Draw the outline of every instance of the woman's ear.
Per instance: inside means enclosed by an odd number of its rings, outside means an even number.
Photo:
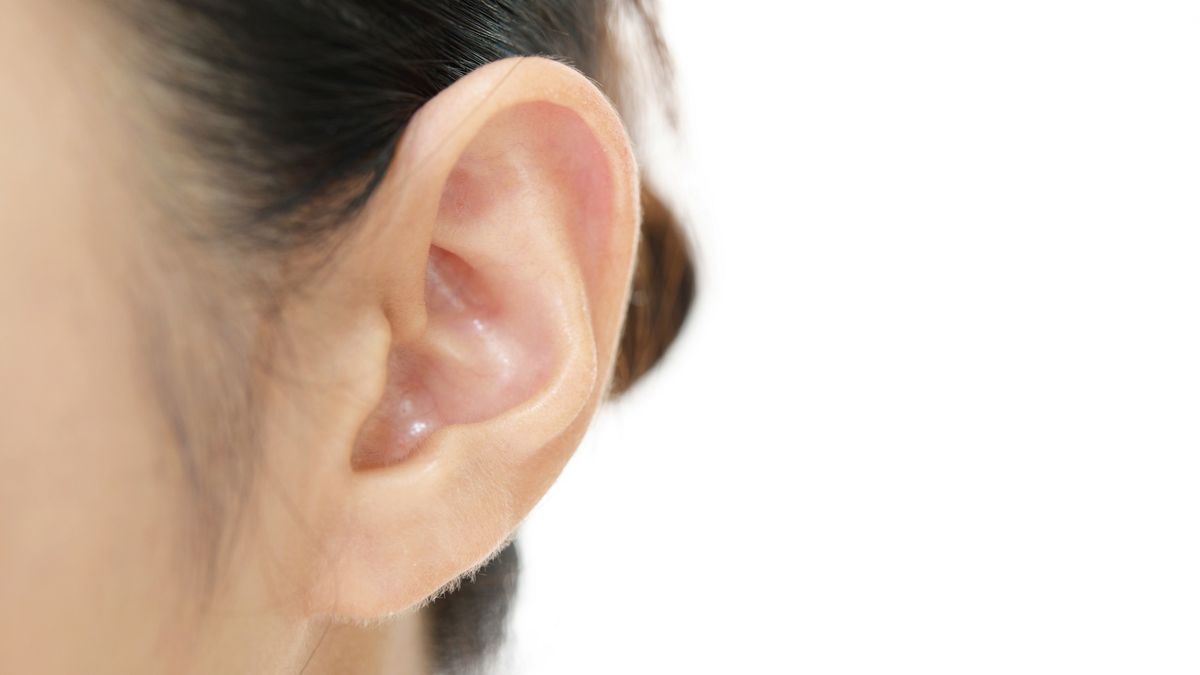
[[[579,443],[599,403],[612,370],[626,304],[640,216],[637,169],[627,136],[613,107],[590,81],[572,68],[541,58],[520,58],[482,66],[430,101],[412,118],[385,177],[362,213],[354,235],[338,247],[314,290],[299,294],[288,314],[292,356],[306,365],[306,377],[277,384],[268,457],[291,490],[283,501],[300,522],[293,542],[273,536],[270,546],[291,546],[286,576],[296,582],[305,611],[368,619],[412,608],[491,557],[549,488]]]

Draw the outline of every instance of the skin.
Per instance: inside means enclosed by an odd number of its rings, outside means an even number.
[[[122,63],[120,28],[87,3],[0,0],[0,123],[7,151],[0,156],[0,531],[0,672],[47,673],[429,673],[420,607],[430,596],[489,558],[549,488],[577,446],[605,393],[627,296],[638,221],[638,177],[627,137],[613,108],[592,84],[570,68],[539,59],[508,60],[480,68],[428,103],[408,127],[388,176],[341,247],[303,292],[286,296],[278,320],[265,325],[233,273],[244,262],[173,236],[161,205],[172,196],[160,176],[174,157],[142,96],[146,88]],[[232,451],[254,454],[256,470],[217,523],[197,524],[199,496],[191,485],[156,373],[182,373],[186,382],[205,383],[211,317],[191,303],[197,288],[222,302],[220,315],[260,341],[270,369],[234,373],[255,391],[256,442]],[[152,325],[166,325],[200,350],[189,360],[157,343]],[[206,527],[218,533],[222,551],[210,580],[202,574]],[[224,466],[201,467],[221,487]]]

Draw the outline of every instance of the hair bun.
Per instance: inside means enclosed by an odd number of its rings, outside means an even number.
[[[650,186],[644,184],[642,192],[643,223],[631,293],[610,392],[612,396],[619,396],[659,363],[682,330],[693,303],[696,290],[696,275],[691,247],[678,220]]]

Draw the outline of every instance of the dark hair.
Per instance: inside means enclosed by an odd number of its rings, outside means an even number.
[[[616,22],[622,16],[645,39],[636,57],[665,81],[671,71],[650,0],[105,0],[115,6],[144,39],[144,71],[180,104],[162,106],[183,153],[193,160],[193,190],[206,196],[204,225],[187,233],[249,255],[279,259],[299,249],[319,250],[333,246],[374,191],[389,166],[408,120],[426,101],[477,67],[510,56],[544,56],[570,64],[597,82],[627,115],[636,92],[629,91]],[[641,246],[612,392],[623,392],[660,359],[681,328],[692,301],[695,280],[686,241],[667,208],[647,188]],[[433,604],[435,655],[443,671],[471,669],[500,637],[516,581],[517,553],[511,546],[471,580]],[[220,459],[233,461],[237,448],[226,448]],[[184,462],[192,467],[213,461],[192,457]]]

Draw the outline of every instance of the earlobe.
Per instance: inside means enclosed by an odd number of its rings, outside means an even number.
[[[349,443],[342,478],[326,480],[322,538],[333,562],[316,570],[310,607],[362,619],[411,608],[487,558],[508,537],[557,476],[579,442],[602,396],[613,362],[627,297],[639,216],[637,172],[627,138],[615,112],[596,88],[575,70],[538,58],[483,67],[431,101],[413,120],[389,174],[364,215],[362,235],[347,247],[358,287],[368,288],[391,333],[390,348],[380,367],[382,385]]]

